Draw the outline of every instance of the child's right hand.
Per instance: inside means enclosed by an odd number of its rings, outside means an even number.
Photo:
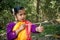
[[[25,24],[22,24],[19,29],[19,30],[23,30],[25,28]]]
[[[25,28],[25,24],[23,24],[18,28],[20,29],[16,30],[16,34],[17,34]]]

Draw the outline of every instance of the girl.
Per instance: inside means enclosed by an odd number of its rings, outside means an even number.
[[[7,40],[31,40],[31,35],[30,37],[32,31],[34,33],[42,32],[43,31],[43,27],[39,27],[41,26],[37,27],[34,23],[33,25],[30,21],[26,20],[25,21],[26,15],[24,7],[14,7],[16,8],[12,9],[13,14],[15,18],[15,21],[13,22],[8,23],[7,26],[6,31],[7,29]]]

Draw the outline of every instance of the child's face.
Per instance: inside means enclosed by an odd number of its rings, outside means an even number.
[[[17,17],[15,18],[19,21],[25,20],[26,15],[25,14],[25,10],[23,9],[24,10],[19,10],[15,17]]]

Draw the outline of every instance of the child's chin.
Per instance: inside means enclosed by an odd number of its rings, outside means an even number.
[[[23,21],[25,20],[21,20],[19,21]]]

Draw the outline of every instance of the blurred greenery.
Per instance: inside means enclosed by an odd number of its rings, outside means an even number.
[[[11,9],[16,6],[21,6],[25,7],[27,15],[26,13],[27,16],[26,19],[31,21],[33,23],[37,23],[46,21],[50,22],[46,24],[47,23],[45,23],[41,25],[45,27],[43,28],[45,28],[43,33],[39,33],[40,36],[43,36],[49,34],[54,34],[52,35],[57,34],[59,34],[60,36],[60,0],[0,0],[0,34],[4,33],[5,31],[6,33],[6,24],[12,21],[14,21],[14,18],[12,14],[11,13]],[[50,23],[51,23],[51,24],[50,25]],[[35,33],[35,35],[36,35],[36,34]]]

